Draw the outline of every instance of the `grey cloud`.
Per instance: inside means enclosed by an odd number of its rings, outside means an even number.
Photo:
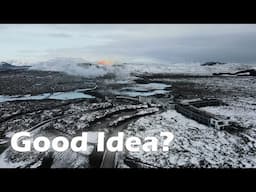
[[[12,25],[0,25],[4,29],[10,27],[12,32],[19,30],[18,36],[10,36],[8,38],[3,38],[1,44],[6,39],[5,46],[2,45],[2,52],[8,48],[10,55],[16,52],[21,44],[22,49],[30,50],[36,49],[38,54],[42,53],[47,55],[54,56],[86,57],[92,56],[96,59],[106,56],[107,57],[117,56],[131,58],[146,58],[164,61],[168,63],[177,62],[202,62],[212,60],[219,60],[225,62],[234,62],[251,63],[256,62],[256,25],[229,25],[225,24],[221,25],[150,25],[133,25],[93,24],[91,25],[35,25],[37,26],[27,25],[18,26]],[[27,36],[34,44],[27,47],[22,46]],[[41,42],[37,43],[37,40],[42,38]],[[8,34],[3,31],[3,35]],[[31,51],[31,55],[36,53]]]
[[[138,56],[155,58],[171,62],[204,61],[213,60],[220,60],[230,62],[245,62],[247,63],[256,62],[256,34],[252,32],[248,32],[244,33],[239,33],[231,35],[227,34],[221,34],[213,35],[201,34],[195,35],[191,34],[190,36],[176,38],[168,37],[161,37],[150,39],[141,39],[143,40],[136,39],[136,42],[132,39],[121,39],[117,40],[111,44],[87,48],[85,50],[93,52],[103,52],[107,55],[108,54],[116,54],[132,56]]]
[[[68,38],[73,36],[71,34],[63,33],[49,33],[51,34],[47,34],[52,37],[56,37],[59,38],[57,37],[62,38]]]

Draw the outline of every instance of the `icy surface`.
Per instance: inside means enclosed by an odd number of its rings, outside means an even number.
[[[151,96],[159,94],[164,94],[169,92],[165,90],[155,90],[153,91],[144,92],[138,91],[122,91],[120,92],[122,96],[123,95],[132,97],[143,96]]]
[[[55,93],[50,96],[49,95],[49,99],[64,100],[75,99],[82,98],[86,98],[90,99],[91,98],[95,98],[95,97],[84,93],[78,92],[58,92],[56,93]]]
[[[147,84],[135,84],[134,86],[130,87],[125,87],[120,90],[121,91],[116,94],[118,94],[126,96],[134,97],[141,96],[151,96],[159,94],[164,94],[170,92],[166,90],[165,89],[171,86],[163,83],[149,83]]]
[[[87,99],[95,98],[95,97],[88,94],[83,93],[78,91],[72,91],[68,92],[63,92],[47,93],[36,95],[15,96],[8,96],[0,95],[0,102],[13,101],[31,100],[41,100],[46,99],[63,100],[67,100],[83,98],[89,98]]]
[[[146,90],[152,90],[152,89],[156,90],[160,90],[164,89],[168,87],[169,87],[171,86],[163,83],[148,83],[146,84],[137,84],[137,86],[145,89]]]

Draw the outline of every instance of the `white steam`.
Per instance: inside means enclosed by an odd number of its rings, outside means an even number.
[[[179,74],[202,75],[211,75],[212,73],[227,72],[235,72],[240,70],[251,69],[256,69],[256,65],[254,64],[228,63],[223,65],[205,66],[201,66],[200,63],[148,63],[137,63],[115,63],[112,65],[99,65],[81,58],[56,58],[50,60],[30,63],[18,62],[13,61],[9,63],[16,65],[32,65],[31,69],[39,70],[52,71],[57,71],[64,72],[71,75],[77,75],[86,77],[90,78],[103,76],[110,73],[114,74],[120,79],[125,79],[129,78],[131,73],[139,73],[137,74],[146,73],[172,73]]]
[[[83,63],[89,63],[86,60],[78,58],[57,58],[49,60],[35,63],[31,63],[32,68],[31,69],[41,70],[50,71],[57,71],[64,72],[71,75],[78,75],[86,77],[96,77],[105,75],[107,72],[106,70],[102,68],[98,68],[96,65],[92,65],[87,67],[83,67],[78,64]]]

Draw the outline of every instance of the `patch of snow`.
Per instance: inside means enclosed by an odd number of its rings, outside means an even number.
[[[53,168],[84,168],[89,167],[89,155],[93,152],[93,147],[90,143],[88,146],[88,150],[80,153],[72,151],[71,149],[61,152],[56,152],[51,148],[46,152],[37,152],[32,146],[32,150],[28,152],[18,152],[12,149],[10,145],[0,156],[0,168],[26,168],[24,167],[34,168],[40,166],[42,161],[43,157],[47,156],[48,152],[53,152],[53,162],[51,166]],[[52,130],[46,130],[42,129],[38,129],[31,131],[31,139],[40,136],[46,136],[51,142],[56,136],[60,136],[59,132]],[[68,138],[71,139],[70,135],[64,135]]]
[[[242,70],[252,69],[256,69],[256,65],[254,64],[229,63],[227,63],[224,65],[203,66],[201,66],[201,63],[184,63],[156,64],[144,64],[142,63],[138,64],[132,63],[128,63],[124,65],[123,66],[124,70],[135,73],[173,73],[180,74],[201,75],[212,75],[212,73],[229,72],[234,72]]]
[[[98,141],[98,132],[86,132],[88,133],[88,137],[87,140],[89,143],[96,144]]]
[[[159,150],[156,152],[145,152],[141,150],[140,152],[126,152],[130,155],[140,159],[144,162],[162,167],[189,167],[212,168],[237,167],[244,167],[249,168],[256,167],[256,161],[255,151],[251,146],[247,145],[242,137],[234,135],[224,131],[219,131],[215,129],[205,126],[185,117],[173,110],[168,111],[163,113],[141,118],[135,122],[130,124],[125,132],[127,136],[136,136],[142,138],[149,136],[157,137],[159,141]],[[174,139],[170,146],[169,151],[165,152],[161,150],[162,148],[163,139],[160,135],[160,132],[164,132],[169,131],[174,134]]]
[[[21,161],[16,162],[12,162],[8,159],[8,155],[6,149],[0,156],[0,168],[14,168],[21,167],[27,164],[27,162]]]

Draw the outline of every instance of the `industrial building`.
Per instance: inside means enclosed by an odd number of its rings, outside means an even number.
[[[223,130],[228,127],[230,126],[230,122],[229,117],[225,117],[216,115],[200,109],[200,107],[211,106],[217,106],[223,104],[223,102],[219,100],[215,99],[202,99],[204,100],[199,99],[201,100],[196,100],[184,101],[180,102],[175,105],[175,110],[185,116],[194,120],[198,122],[206,125],[210,127],[213,127],[219,130]]]

